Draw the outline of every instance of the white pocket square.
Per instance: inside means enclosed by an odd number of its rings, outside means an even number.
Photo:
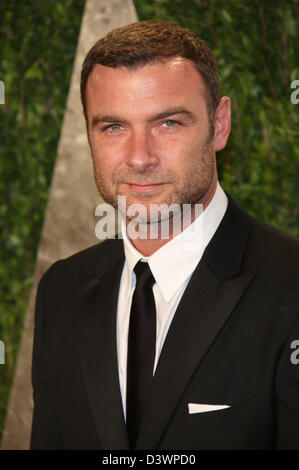
[[[228,408],[231,406],[229,405],[218,405],[204,404],[192,403],[188,403],[189,414],[201,413],[206,412],[219,410],[223,409]]]

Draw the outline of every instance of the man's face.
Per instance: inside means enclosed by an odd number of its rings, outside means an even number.
[[[202,78],[189,60],[181,58],[171,58],[162,62],[146,65],[135,70],[130,70],[124,67],[112,68],[96,64],[88,79],[86,90],[86,100],[89,138],[93,159],[96,183],[99,191],[107,202],[117,207],[117,195],[126,196],[127,207],[134,203],[144,204],[149,215],[149,204],[193,204],[201,201],[216,177],[215,150],[210,130],[207,108],[206,91]]]

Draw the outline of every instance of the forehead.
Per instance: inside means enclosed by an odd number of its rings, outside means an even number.
[[[130,69],[126,67],[122,67],[112,68],[97,64],[93,68],[87,82],[86,93],[86,103],[88,112],[99,111],[98,107],[106,111],[112,107],[116,111],[120,108],[124,109],[140,107],[144,110],[155,111],[151,108],[167,106],[170,104],[177,106],[184,106],[188,105],[193,106],[200,103],[204,104],[206,94],[204,82],[199,73],[192,62],[184,58],[177,57],[141,66],[136,69]]]

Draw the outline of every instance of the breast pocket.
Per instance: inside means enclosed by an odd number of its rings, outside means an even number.
[[[206,408],[203,406],[197,408],[196,406],[191,407],[187,403],[188,420],[191,427],[202,428],[225,426],[231,424],[243,422],[246,418],[250,416],[250,410],[252,407],[254,402],[255,396],[251,396],[236,403],[223,405],[207,404]],[[190,408],[193,411],[199,410],[199,412],[189,412]],[[208,411],[203,411],[209,407],[212,408]],[[227,406],[224,408],[220,409],[219,406]]]

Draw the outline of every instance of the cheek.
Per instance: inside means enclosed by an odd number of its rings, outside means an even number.
[[[110,151],[111,149],[99,146],[94,147],[92,152],[94,163],[95,168],[98,173],[100,172],[103,175],[107,175],[112,174],[116,170],[119,165],[119,156],[117,152]]]
[[[170,136],[166,139],[162,139],[158,142],[159,146],[159,154],[165,158],[165,160],[170,161],[186,162],[191,158],[195,158],[199,153],[200,149],[202,145],[202,140],[201,133],[196,129],[190,129],[183,133],[176,135]]]
[[[199,163],[200,147],[199,145],[194,143],[193,145],[187,144],[183,144],[179,141],[176,146],[166,152],[164,162],[167,167],[173,169],[177,173],[178,177],[182,176],[183,177],[190,168]]]
[[[188,147],[182,139],[173,137],[173,138],[164,139],[156,142],[154,150],[155,154],[159,157],[160,162],[160,166],[166,168],[171,169],[175,169],[180,167],[185,162],[188,151]]]
[[[103,179],[107,180],[107,182],[109,182],[114,173],[114,169],[110,162],[105,159],[96,157],[94,163],[95,171],[98,176]]]

